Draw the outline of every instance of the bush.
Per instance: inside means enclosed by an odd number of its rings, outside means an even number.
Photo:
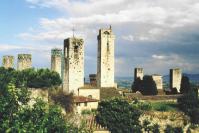
[[[183,133],[183,131],[182,127],[173,127],[169,125],[167,125],[164,131],[166,133]]]
[[[96,117],[97,123],[101,124],[103,127],[107,127],[108,129],[109,130],[114,133],[126,133],[137,132],[141,132],[141,126],[139,122],[139,118],[141,114],[139,110],[135,108],[131,105],[125,100],[117,98],[114,99],[102,101],[99,104],[97,111],[98,111]]]
[[[178,98],[178,105],[180,109],[184,112],[185,112],[185,114],[189,115],[192,123],[195,124],[199,124],[199,101],[198,96],[195,90],[194,89],[190,89],[192,90],[190,91],[186,94],[185,93],[182,97]]]

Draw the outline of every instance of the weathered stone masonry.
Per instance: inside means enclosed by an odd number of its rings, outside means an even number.
[[[18,64],[17,68],[18,70],[22,70],[27,69],[32,67],[32,58],[31,54],[18,54]]]
[[[66,93],[74,92],[75,95],[78,95],[78,88],[84,86],[84,44],[83,39],[74,37],[63,40],[65,41],[64,42],[64,62],[63,79],[63,91]]]
[[[3,67],[7,69],[10,68],[14,68],[14,56],[6,55],[7,56],[3,56],[3,60],[2,61]]]
[[[101,29],[99,30],[99,34],[97,38],[98,38],[98,47],[97,64],[97,86],[100,87],[113,87],[115,86],[114,79],[114,44],[115,36],[112,31],[111,26],[110,29]]]
[[[62,67],[62,50],[60,49],[52,49],[51,52],[51,70],[56,72],[59,73],[60,77],[62,77],[62,69],[61,71]]]

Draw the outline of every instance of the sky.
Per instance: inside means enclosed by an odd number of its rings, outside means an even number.
[[[100,28],[108,28],[111,24],[114,34],[116,35],[115,48],[115,76],[133,76],[134,68],[137,67],[144,67],[144,74],[158,74],[165,75],[169,73],[169,69],[178,67],[181,68],[184,73],[190,73],[192,74],[199,73],[199,0],[1,0],[0,9],[0,59],[4,55],[14,55],[16,59],[18,53],[28,53],[32,54],[33,62],[33,67],[38,68],[50,68],[50,52],[52,48],[63,48],[63,40],[73,35],[73,26],[75,30],[75,36],[84,38],[85,45],[85,75],[92,73],[96,73],[97,65],[97,36]]]

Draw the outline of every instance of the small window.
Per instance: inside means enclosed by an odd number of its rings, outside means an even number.
[[[92,95],[89,95],[88,98],[92,98]]]
[[[74,46],[74,52],[77,53],[78,53],[78,46]]]

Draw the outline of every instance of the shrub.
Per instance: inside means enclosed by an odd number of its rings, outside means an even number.
[[[183,131],[182,127],[173,127],[169,125],[167,125],[164,131],[166,133],[183,133]]]
[[[102,101],[99,104],[97,111],[98,111],[96,117],[97,123],[101,124],[103,127],[107,127],[108,129],[109,130],[114,133],[122,133],[141,132],[141,127],[139,122],[139,118],[141,114],[139,110],[135,108],[131,105],[127,101],[123,99],[116,98],[114,99]]]

